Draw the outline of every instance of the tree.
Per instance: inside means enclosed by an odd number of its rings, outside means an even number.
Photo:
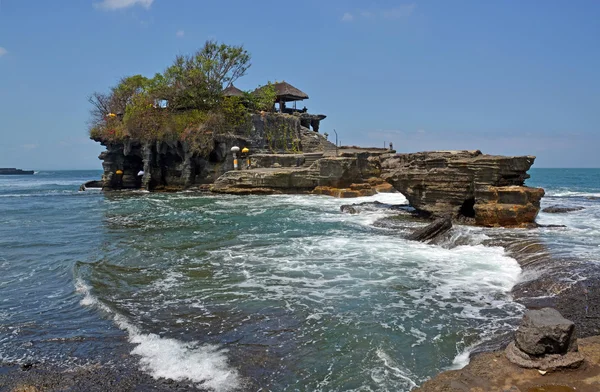
[[[223,88],[228,87],[245,74],[251,65],[249,53],[241,46],[231,46],[208,40],[203,47],[191,56],[178,56],[170,67],[166,69],[157,86],[157,93],[164,99],[168,100],[170,106],[176,109],[187,109],[191,108],[204,109],[210,109],[219,103]]]
[[[112,89],[110,108],[112,113],[121,114],[125,112],[127,107],[132,101],[135,96],[147,92],[150,85],[150,79],[138,74],[133,76],[125,77],[120,80],[117,86]]]
[[[199,129],[200,123],[212,119],[226,119],[234,125],[243,122],[248,110],[241,102],[228,102],[229,106],[224,106],[222,89],[229,86],[246,73],[250,65],[250,54],[241,46],[231,46],[208,40],[201,49],[189,56],[178,55],[174,62],[162,74],[158,73],[150,79],[138,74],[122,78],[116,86],[112,88],[108,94],[95,93],[88,98],[92,106],[91,110],[90,133],[100,138],[105,134],[115,139],[123,135],[157,140],[163,137],[173,137],[193,128]],[[167,100],[168,106],[156,105],[159,100]]]

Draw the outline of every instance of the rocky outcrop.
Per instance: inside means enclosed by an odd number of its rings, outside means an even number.
[[[176,190],[204,184],[211,184],[224,173],[233,170],[233,161],[230,150],[232,146],[248,147],[252,153],[262,153],[302,151],[303,135],[308,132],[316,136],[319,143],[325,137],[301,128],[299,117],[285,114],[263,113],[252,115],[250,119],[250,129],[241,129],[230,134],[220,134],[212,136],[210,148],[205,152],[199,152],[186,142],[181,140],[165,141],[142,141],[130,139],[118,143],[107,140],[96,140],[106,147],[106,151],[102,152],[99,157],[103,162],[104,173],[102,178],[104,190],[141,188],[149,190]],[[140,171],[144,172],[143,176],[137,176]]]
[[[565,213],[579,211],[585,209],[584,207],[570,207],[550,206],[552,207],[547,207],[542,210],[542,212],[547,213]]]
[[[370,178],[378,176],[380,172],[378,160],[372,160],[367,156],[356,156],[352,157],[328,157],[317,160],[309,167],[293,167],[271,168],[231,171],[224,174],[215,182],[211,190],[218,193],[254,193],[252,189],[259,189],[259,193],[265,193],[265,189],[271,189],[273,193],[305,193],[313,191],[318,187],[325,187],[342,189],[354,187],[348,191],[361,193],[355,190],[359,184],[367,182]]]
[[[533,224],[540,207],[540,200],[545,193],[542,189],[525,187],[524,182],[529,176],[527,172],[535,160],[534,156],[513,157],[485,155],[478,151],[437,151],[381,156],[382,178],[386,180],[406,196],[412,206],[422,213],[434,216],[445,216],[486,226],[525,226]]]

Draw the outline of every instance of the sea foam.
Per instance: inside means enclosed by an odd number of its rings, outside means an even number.
[[[111,315],[117,326],[128,333],[130,342],[137,345],[131,353],[140,356],[140,365],[142,370],[147,372],[155,378],[166,378],[178,381],[188,381],[200,387],[216,391],[232,391],[238,389],[242,386],[242,380],[236,369],[228,365],[227,350],[215,345],[202,345],[197,342],[182,342],[176,339],[166,338],[153,334],[144,334],[124,316],[114,311],[91,294],[90,288],[81,278],[77,278],[75,285],[76,291],[83,296],[80,302],[82,306],[93,306]]]

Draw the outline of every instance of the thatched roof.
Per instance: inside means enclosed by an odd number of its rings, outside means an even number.
[[[222,94],[223,96],[227,96],[244,97],[244,92],[233,85],[230,86],[223,90]]]
[[[277,97],[276,101],[286,101],[284,102],[303,100],[309,98],[307,94],[286,82],[284,81],[282,82],[277,82],[273,84]],[[264,86],[254,91],[256,92],[266,87]]]

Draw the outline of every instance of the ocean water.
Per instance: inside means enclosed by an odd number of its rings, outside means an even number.
[[[484,245],[495,230],[455,226],[455,236],[447,244],[433,245],[405,241],[397,230],[378,227],[373,223],[395,212],[383,209],[354,215],[340,213],[341,204],[377,200],[393,205],[407,202],[401,194],[383,194],[349,201],[313,195],[228,196],[191,193],[165,193],[77,191],[81,183],[100,177],[101,171],[41,171],[32,176],[0,176],[0,363],[36,361],[67,368],[97,364],[112,366],[118,362],[126,342],[127,352],[145,373],[210,390],[407,391],[445,369],[463,367],[473,346],[514,328],[524,309],[512,300],[509,290],[524,277],[517,261],[501,247]],[[535,236],[551,252],[595,264],[600,258],[600,178],[600,170],[534,169],[527,185],[543,187],[548,191],[542,205],[583,206],[585,210],[559,215],[540,213],[539,223],[567,225],[563,228],[509,231],[513,235]],[[586,278],[574,271],[572,281]]]

